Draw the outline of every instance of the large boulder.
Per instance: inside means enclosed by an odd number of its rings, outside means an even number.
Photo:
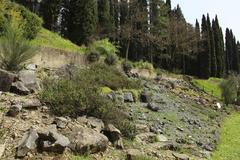
[[[15,117],[19,114],[22,109],[22,105],[18,104],[13,104],[15,105],[12,105],[7,113],[8,116]]]
[[[66,130],[65,131],[65,135],[68,136],[71,143],[69,146],[71,149],[71,150],[80,154],[84,154],[88,153],[92,154],[93,153],[102,152],[106,150],[108,145],[108,138],[104,135],[92,129],[83,127],[84,126],[76,125],[68,125],[68,129]]]
[[[95,130],[100,133],[104,128],[104,124],[102,120],[94,117],[88,117],[87,120],[87,125],[88,125]]]
[[[143,156],[143,155],[139,150],[135,149],[128,149],[126,152],[127,156],[127,160],[134,160],[138,159],[138,158]]]
[[[122,149],[124,148],[122,139],[120,130],[115,127],[114,125],[110,124],[108,124],[103,131],[103,132],[108,138],[116,148]]]
[[[38,91],[40,89],[39,80],[37,78],[36,72],[31,70],[23,70],[19,72],[18,77],[19,75],[19,80],[23,83],[26,88],[32,92]]]
[[[134,98],[132,93],[130,92],[124,92],[124,102],[134,102]]]
[[[159,104],[155,103],[148,103],[148,106],[147,107],[151,110],[156,112],[160,110],[161,108],[161,106]]]
[[[17,94],[22,95],[27,95],[31,93],[29,89],[22,83],[24,82],[19,81],[15,81],[17,82],[12,83],[11,90],[10,91]]]
[[[29,131],[25,133],[17,148],[17,152],[16,156],[19,157],[25,157],[29,151],[34,150],[37,148],[37,140],[39,136],[38,135],[36,130],[32,129],[29,130]]]
[[[144,91],[140,94],[140,98],[141,102],[146,103],[150,103],[151,101],[151,96],[152,96],[150,92]]]
[[[10,91],[12,83],[13,83],[17,76],[17,75],[14,74],[4,70],[0,69],[0,91],[2,91],[6,92]]]

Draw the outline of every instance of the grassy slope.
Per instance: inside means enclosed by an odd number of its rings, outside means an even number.
[[[207,80],[203,80],[197,79],[193,80],[193,83],[198,87],[201,89],[203,89],[205,92],[218,98],[221,99],[221,90],[219,86],[222,80],[223,79],[215,78],[211,78]]]
[[[221,131],[221,138],[220,143],[216,151],[213,155],[212,159],[215,160],[240,160],[240,138],[239,134],[240,128],[240,113],[234,113],[224,122]]]
[[[85,47],[80,47],[74,44],[70,41],[63,38],[57,34],[49,31],[45,29],[41,29],[41,30],[38,34],[36,38],[37,39],[32,40],[31,42],[33,45],[47,47],[58,49],[64,50],[70,52],[84,53],[85,49]]]

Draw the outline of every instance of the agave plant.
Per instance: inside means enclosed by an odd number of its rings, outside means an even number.
[[[11,71],[17,71],[21,70],[24,66],[25,63],[33,57],[34,57],[36,53],[36,49],[30,45],[29,41],[23,37],[22,32],[17,28],[10,24],[6,25],[4,33],[2,37],[0,37],[0,67],[6,70]]]

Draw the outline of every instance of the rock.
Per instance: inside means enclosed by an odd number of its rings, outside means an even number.
[[[14,105],[12,105],[7,113],[8,116],[15,117],[19,114],[22,109],[22,105],[18,104]]]
[[[23,108],[28,109],[37,109],[37,108],[42,106],[41,102],[39,101],[41,100],[35,99],[28,99],[22,102],[22,104]]]
[[[168,140],[169,139],[165,136],[161,134],[157,134],[159,135],[156,135],[156,141],[159,142],[167,142]]]
[[[5,150],[6,145],[5,147],[5,144],[0,144],[0,160],[3,155]]]
[[[156,112],[160,110],[161,108],[159,104],[155,103],[149,103],[147,107],[151,110]]]
[[[40,135],[39,141],[41,150],[49,152],[59,153],[63,153],[65,149],[70,143],[69,139],[63,135],[58,133],[55,131],[49,131],[49,134],[47,135]]]
[[[11,87],[10,91],[13,93],[15,93],[21,95],[27,95],[31,93],[29,89],[25,87],[25,85],[20,81],[16,81],[18,82],[14,82]]]
[[[136,139],[137,142],[142,143],[152,143],[156,141],[156,134],[149,132],[147,133],[143,133],[136,135],[135,139]]]
[[[146,91],[143,91],[140,96],[140,98],[141,102],[146,103],[150,103],[151,99],[151,94]]]
[[[35,71],[27,70],[23,70],[21,71],[20,71],[18,75],[19,77],[19,79],[23,84],[26,88],[32,92],[35,92],[39,90],[40,89],[39,82],[36,75]]]
[[[183,154],[173,153],[172,155],[174,156],[176,160],[189,160],[189,157],[187,155]]]
[[[14,74],[4,70],[0,69],[0,91],[2,91],[6,92],[10,91],[12,83],[13,83],[17,76],[17,75]]]
[[[27,133],[25,133],[17,148],[17,155],[15,156],[20,157],[25,157],[29,151],[34,150],[37,148],[37,141],[38,137],[39,137],[37,133],[34,129],[30,129]]]
[[[133,96],[131,92],[124,92],[124,102],[134,102],[134,100]]]
[[[54,120],[54,124],[56,124],[57,128],[61,128],[62,129],[66,128],[67,124],[68,124],[68,120],[66,118],[62,117],[56,117]]]
[[[122,149],[124,148],[121,136],[121,134],[120,130],[116,128],[116,127],[111,124],[108,124],[105,128],[103,132],[113,144],[116,148]]]
[[[108,143],[109,142],[107,137],[104,135],[92,129],[83,127],[79,125],[74,125],[72,126],[68,126],[68,130],[65,131],[65,134],[69,139],[71,143],[69,147],[70,147],[73,152],[78,152],[76,153],[83,154],[87,153],[91,154],[99,152],[104,151],[107,149]]]
[[[37,69],[37,65],[35,64],[27,64],[29,65],[25,66],[25,69],[28,70],[36,71]]]
[[[143,133],[150,132],[150,130],[148,126],[143,124],[136,124],[136,129],[138,132],[139,133]]]
[[[139,150],[135,149],[129,149],[126,151],[127,155],[127,160],[135,160],[141,156],[143,155]]]
[[[90,125],[90,127],[94,129],[100,133],[104,128],[104,124],[102,120],[94,117],[88,117],[87,120],[88,125]]]

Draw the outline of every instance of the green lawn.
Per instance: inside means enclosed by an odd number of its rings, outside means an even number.
[[[195,79],[193,81],[194,85],[195,85],[199,88],[204,90],[207,93],[220,99],[222,98],[221,94],[221,90],[219,86],[222,81],[222,79],[216,78],[211,78],[207,80]]]
[[[221,135],[220,142],[217,149],[213,155],[212,160],[240,160],[240,113],[233,113],[230,117],[229,116],[223,124],[221,131]]]
[[[41,29],[36,38],[30,42],[33,44],[33,45],[47,47],[58,49],[59,49],[71,52],[84,53],[85,51],[85,47],[81,47],[74,44],[70,41],[63,38],[56,33],[51,32],[46,29]]]

